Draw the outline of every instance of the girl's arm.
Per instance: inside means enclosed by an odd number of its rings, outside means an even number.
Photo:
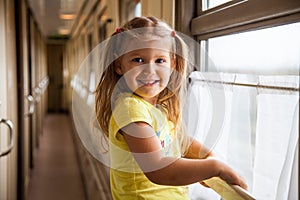
[[[166,185],[186,185],[204,180],[213,177],[217,176],[229,183],[239,185],[244,188],[248,188],[242,179],[229,167],[223,163],[215,159],[197,159],[177,158],[165,157],[162,153],[163,150],[159,140],[151,127],[147,123],[141,122],[137,123],[132,123],[128,125],[121,130],[130,150],[135,158],[135,159],[149,180],[157,184]]]
[[[190,139],[190,144],[186,153],[184,156],[185,158],[198,159],[202,159],[214,156],[211,150],[210,150],[196,140],[192,138],[188,138]]]

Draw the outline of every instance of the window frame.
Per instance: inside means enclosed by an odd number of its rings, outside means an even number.
[[[300,21],[300,0],[263,0],[265,1],[257,0],[233,0],[202,12],[202,0],[197,0],[197,17],[193,18],[191,22],[191,34],[195,36],[198,41],[214,37],[247,31],[286,24]]]

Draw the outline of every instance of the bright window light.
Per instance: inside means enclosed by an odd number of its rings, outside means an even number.
[[[214,38],[208,40],[208,57],[207,62],[208,66],[204,67],[210,71],[214,71],[261,74],[294,75],[298,75],[300,66],[300,22],[292,24],[286,25],[254,31],[232,35]]]

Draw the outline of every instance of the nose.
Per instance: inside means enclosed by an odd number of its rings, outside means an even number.
[[[143,68],[143,72],[145,75],[152,74],[155,72],[155,67],[156,69],[155,63],[148,63],[144,65]]]

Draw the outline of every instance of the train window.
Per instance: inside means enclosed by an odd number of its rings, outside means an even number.
[[[233,0],[202,0],[202,9],[205,10],[212,8],[225,3]]]
[[[264,29],[242,33],[212,38],[202,42],[204,47],[208,49],[204,59],[206,68],[205,71],[214,71],[231,72],[259,74],[298,75],[299,71],[300,39],[300,22],[292,24],[286,25]]]
[[[300,0],[287,0],[283,1],[273,0],[216,0],[197,0],[197,16],[191,20],[191,34],[201,43],[200,67],[199,71],[192,72],[190,76],[191,81],[190,88],[190,109],[187,109],[188,119],[199,119],[191,127],[195,129],[201,141],[216,141],[213,148],[217,155],[234,168],[245,178],[248,184],[250,193],[258,199],[298,199],[298,182],[292,177],[296,177],[298,173],[299,100],[300,38]],[[223,126],[220,132],[219,138],[215,139],[208,133],[212,122],[212,116],[218,116],[220,112],[224,114]],[[196,185],[191,196],[198,197],[204,193]],[[223,94],[222,99],[216,94]],[[194,105],[199,105],[198,112]],[[210,197],[204,199],[218,199]],[[207,111],[210,105],[212,110]],[[204,189],[206,194],[209,192]]]

